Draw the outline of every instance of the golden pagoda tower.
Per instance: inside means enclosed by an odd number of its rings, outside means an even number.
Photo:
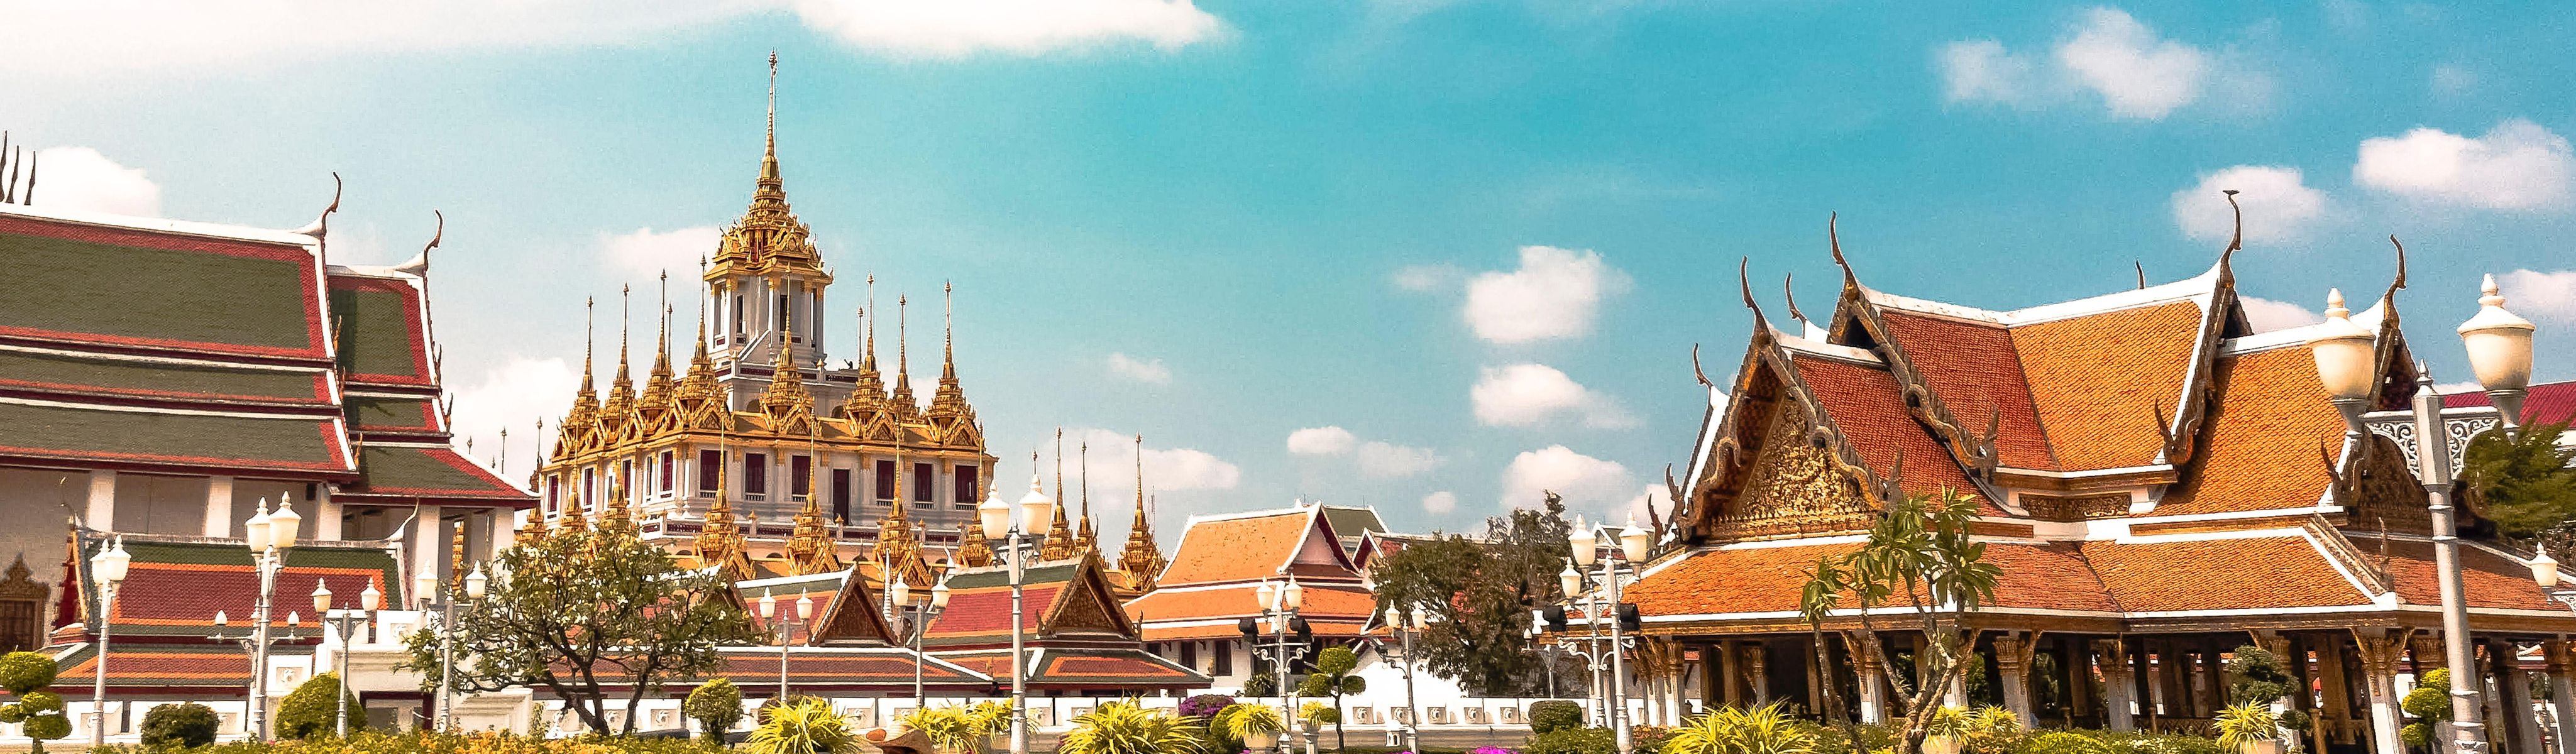
[[[667,271],[661,274],[660,319],[657,329],[657,347],[654,363],[635,406],[638,436],[656,434],[671,429],[676,411],[674,375],[669,357],[669,322],[673,310],[667,300]]]
[[[805,387],[801,368],[795,364],[792,348],[783,343],[776,351],[771,382],[760,398],[761,409],[773,419],[772,431],[784,434],[792,432],[812,435],[817,429],[812,412],[813,400]],[[793,332],[792,307],[782,319],[781,332]]]
[[[729,413],[716,378],[713,362],[707,349],[709,339],[707,331],[708,314],[706,302],[710,293],[702,281],[697,322],[696,346],[688,370],[675,387],[673,398],[679,417],[678,424],[685,428],[701,429],[724,428],[723,417]],[[706,264],[702,257],[700,265],[703,278]]]
[[[971,568],[979,568],[993,565],[995,554],[990,545],[978,522],[970,519],[961,530],[961,543],[955,553],[955,557],[959,565]]]
[[[701,567],[714,566],[726,568],[734,579],[752,578],[757,575],[750,570],[742,534],[736,522],[733,509],[729,496],[719,494],[716,498],[693,542]],[[719,469],[719,480],[726,474]]]
[[[922,410],[909,383],[908,356],[908,296],[898,295],[898,367],[889,403],[890,413],[899,420],[916,419]]]
[[[809,495],[806,505],[794,518],[793,530],[785,545],[785,553],[789,561],[789,575],[806,575],[837,572],[845,567],[840,561],[836,547],[825,525],[819,500]]]
[[[1073,549],[1081,553],[1096,553],[1096,541],[1088,495],[1088,444],[1085,440],[1080,446],[1080,455],[1079,468],[1081,476],[1080,505],[1080,520],[1079,527],[1073,538]]]
[[[633,425],[637,398],[629,367],[629,335],[631,331],[630,307],[631,286],[621,286],[620,348],[615,375],[597,420],[597,435],[603,443],[614,443],[626,438]]]
[[[559,425],[559,436],[554,455],[558,459],[568,458],[589,449],[589,441],[598,420],[599,404],[593,380],[592,332],[595,315],[595,300],[586,298],[585,355],[582,379],[573,404],[566,417]]]
[[[1061,456],[1062,429],[1058,428],[1056,438],[1056,499],[1060,502],[1055,506],[1050,527],[1038,551],[1038,559],[1042,561],[1052,561],[1070,558],[1075,551],[1072,534],[1065,511],[1065,507],[1059,503],[1065,499],[1065,488]]]
[[[1125,573],[1129,588],[1139,593],[1152,590],[1161,570],[1165,567],[1166,561],[1153,535],[1147,509],[1141,466],[1141,434],[1136,437],[1137,452],[1135,509],[1129,537],[1119,560],[1121,570]]]
[[[879,372],[876,354],[875,320],[870,317],[874,311],[873,287],[874,277],[870,274],[867,279],[867,302],[858,314],[865,341],[855,385],[842,406],[841,414],[852,421],[854,429],[861,430],[884,416],[888,410],[886,387]]]
[[[943,283],[944,308],[943,325],[944,334],[942,375],[936,388],[932,402],[925,416],[934,429],[935,436],[944,442],[972,441],[958,436],[974,430],[975,418],[973,410],[963,394],[957,375],[954,356],[953,317],[953,284]]]
[[[632,534],[635,530],[635,524],[631,516],[627,500],[627,490],[623,481],[612,478],[609,487],[609,496],[603,507],[597,527],[602,534]]]

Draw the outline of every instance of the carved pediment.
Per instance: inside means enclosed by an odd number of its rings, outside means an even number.
[[[2431,534],[2429,497],[2408,466],[2402,450],[2392,441],[2377,434],[2365,435],[2358,455],[2336,483],[2336,498],[2350,510],[2347,522],[2356,529],[2374,531],[2384,526],[2389,532]]]
[[[1722,541],[1864,531],[1875,518],[1875,507],[1859,481],[1844,468],[1832,449],[1811,441],[1810,421],[1800,403],[1783,400],[1772,410],[1762,442],[1739,493],[1717,503],[1705,524],[1710,538]]]

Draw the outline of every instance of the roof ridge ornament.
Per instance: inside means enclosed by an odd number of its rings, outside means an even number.
[[[2392,309],[2394,305],[2393,297],[2396,291],[2407,288],[2407,268],[2406,253],[2401,241],[2393,234],[2388,237],[2395,249],[2396,259],[2396,268],[2394,278],[2382,298]]]
[[[1795,320],[1803,324],[1807,323],[1808,319],[1799,309],[1794,300],[1794,272],[1784,275],[1783,288],[1788,314]]]
[[[2233,220],[2233,232],[2229,244],[2223,252],[2220,261],[2220,266],[2226,266],[2234,253],[2242,249],[2243,243],[2243,229],[2241,205],[2235,199],[2239,191],[2235,189],[2227,189],[2222,191],[2231,208]]]
[[[393,268],[397,271],[425,278],[430,266],[430,251],[439,247],[443,238],[444,221],[442,211],[432,209],[436,223],[433,236],[415,257]]]
[[[1838,212],[1831,212],[1829,216],[1828,228],[1829,244],[1832,260],[1843,271],[1847,286],[1858,286],[1856,274],[1839,245],[1838,232]]]
[[[1695,378],[1700,385],[1713,388],[1718,386],[1706,376],[1699,357],[1700,344],[1694,343],[1691,350],[1691,360]]]
[[[328,218],[338,210],[344,185],[340,176],[335,170],[331,175],[334,182],[334,189],[331,201],[319,214],[313,222],[292,232],[301,235],[305,235],[320,240],[326,236]],[[32,179],[29,187],[32,189]]]

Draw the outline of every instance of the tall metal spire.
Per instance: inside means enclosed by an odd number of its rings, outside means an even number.
[[[777,78],[778,62],[777,54],[774,50],[768,55],[769,79],[767,99],[767,117],[765,141],[765,152],[762,166],[761,179],[764,188],[772,187],[780,178],[775,139]]]

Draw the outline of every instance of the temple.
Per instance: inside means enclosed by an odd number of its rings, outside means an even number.
[[[661,305],[653,362],[638,388],[622,331],[614,376],[603,396],[593,383],[591,357],[586,354],[581,385],[534,480],[543,501],[530,526],[579,526],[613,513],[634,520],[643,536],[689,561],[724,566],[738,579],[831,573],[866,556],[886,520],[918,528],[900,535],[939,548],[975,547],[961,535],[986,491],[995,459],[985,451],[984,431],[956,375],[953,333],[946,341],[940,375],[926,407],[916,395],[909,370],[904,298],[897,297],[895,365],[890,375],[880,369],[873,299],[859,310],[865,332],[860,359],[831,367],[824,354],[826,291],[835,278],[787,201],[777,150],[773,59],[769,129],[750,204],[722,236],[703,271],[697,330],[685,371],[675,373],[669,347],[669,305]]]
[[[1238,690],[1255,672],[1266,672],[1241,637],[1240,623],[1261,613],[1257,590],[1264,581],[1283,585],[1292,579],[1302,587],[1303,603],[1300,614],[1316,642],[1347,643],[1361,639],[1374,616],[1375,598],[1352,559],[1335,519],[1357,526],[1374,526],[1378,519],[1371,510],[1302,504],[1288,508],[1191,517],[1172,558],[1151,591],[1127,602],[1124,609],[1154,653],[1210,677],[1213,689]]]
[[[1823,621],[1821,649],[1798,611],[1805,577],[1820,558],[1848,552],[1891,500],[1955,489],[1981,506],[1977,537],[2002,573],[1994,600],[1972,612],[1986,682],[1947,690],[1953,703],[2001,704],[2036,725],[2158,730],[2205,729],[2229,697],[2221,658],[2239,645],[2258,644],[2285,658],[2299,679],[2292,704],[2313,714],[2303,750],[2400,753],[2396,699],[2400,669],[2441,663],[2440,616],[2426,493],[2414,478],[2403,409],[2419,387],[2397,307],[2404,274],[2351,320],[2375,335],[2378,397],[2363,434],[2351,434],[2320,386],[2305,340],[2313,326],[2258,333],[2248,326],[2227,254],[2197,277],[2071,301],[2000,312],[1894,295],[1866,286],[1837,243],[1832,253],[1845,274],[1830,318],[1775,325],[1744,285],[1754,324],[1734,379],[1709,386],[1708,418],[1672,496],[1680,502],[1660,550],[1626,594],[1643,615],[1637,686],[1649,724],[1678,722],[1686,695],[1714,705],[1782,702],[1811,715],[1830,694],[1864,720],[1892,717],[1891,669],[1855,647],[1859,615],[1844,609]],[[2540,746],[2517,654],[2537,648],[2563,689],[2576,661],[2563,637],[2576,629],[2576,616],[2538,589],[2528,567],[2533,554],[2497,543],[2472,494],[2466,501],[2464,567],[2474,639],[2497,694],[2487,696],[2499,749],[2531,752]],[[2492,409],[2446,411],[2455,455],[2468,436],[2497,424]],[[1880,622],[1880,636],[1920,642]]]

